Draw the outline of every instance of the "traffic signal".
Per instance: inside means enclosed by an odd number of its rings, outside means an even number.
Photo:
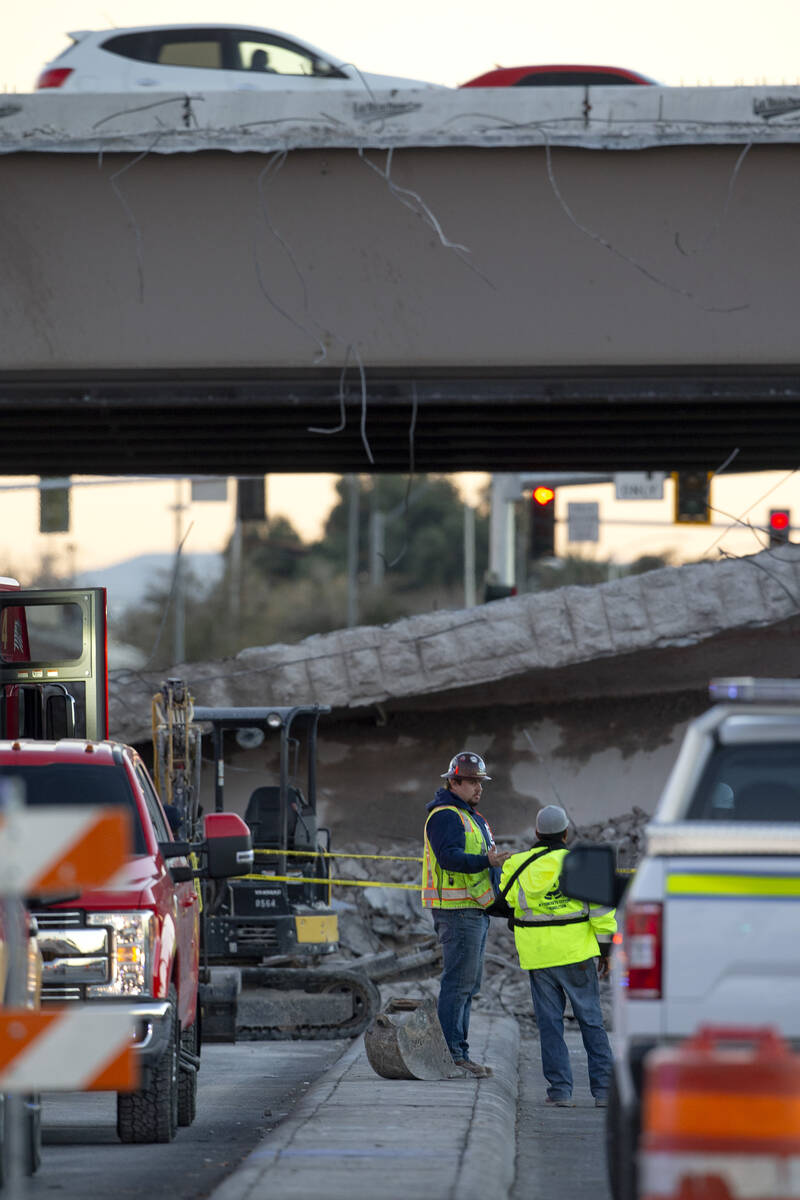
[[[789,535],[791,528],[791,515],[789,509],[771,509],[769,513],[769,547],[773,548],[787,544],[790,540]]]
[[[263,476],[254,478],[238,478],[237,483],[237,518],[241,521],[263,521],[266,517],[266,493],[265,480]]]
[[[713,473],[706,471],[682,471],[673,473],[675,499],[674,523],[709,524],[711,520],[709,504],[710,498],[710,481]]]
[[[555,489],[546,485],[539,485],[533,488],[531,510],[531,559],[554,557],[555,553]]]
[[[40,477],[39,495],[40,499],[39,532],[43,533],[68,532],[70,528],[70,493],[69,478],[54,478]]]

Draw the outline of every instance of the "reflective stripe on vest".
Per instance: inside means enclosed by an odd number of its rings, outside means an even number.
[[[487,852],[487,845],[481,828],[464,810],[452,805],[442,805],[429,814],[425,827],[425,847],[421,898],[423,907],[460,908],[478,907],[484,909],[491,905],[495,897],[488,868],[471,875],[443,869],[433,853],[427,834],[427,824],[434,812],[449,810],[458,814],[465,832],[465,852],[470,853]],[[480,843],[470,849],[469,842]],[[450,884],[449,888],[444,886],[445,878]],[[470,880],[476,881],[470,886]]]
[[[590,917],[589,904],[583,903],[579,909],[566,913],[561,916],[554,916],[549,912],[534,913],[529,906],[523,885],[520,881],[517,888],[516,908],[521,909],[522,917],[514,915],[511,919],[515,928],[530,928],[557,927],[589,921]]]

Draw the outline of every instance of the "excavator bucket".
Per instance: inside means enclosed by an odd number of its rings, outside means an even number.
[[[407,1079],[431,1081],[464,1076],[464,1071],[455,1065],[445,1040],[438,1018],[436,1001],[431,998],[403,998],[390,1001],[375,1019],[364,1035],[368,1061],[377,1074],[387,1079]]]

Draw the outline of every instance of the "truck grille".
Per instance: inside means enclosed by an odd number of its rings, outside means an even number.
[[[103,985],[109,983],[111,970],[109,932],[106,927],[89,927],[71,920],[63,921],[63,913],[43,913],[44,920],[37,918],[37,939],[42,958],[42,995],[48,999],[80,999],[84,987],[91,985]],[[67,913],[68,918],[79,914]]]
[[[43,985],[42,990],[42,1000],[46,1002],[66,1002],[79,1001],[83,999],[82,993],[82,989],[78,987]]]
[[[40,930],[55,928],[75,928],[83,925],[83,915],[80,911],[64,910],[50,911],[40,910],[32,910],[32,915],[36,920]]]

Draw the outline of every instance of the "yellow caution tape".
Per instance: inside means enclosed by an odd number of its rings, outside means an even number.
[[[308,883],[323,886],[346,886],[379,887],[414,890],[419,891],[422,883],[386,883],[379,881],[363,881],[328,878],[311,878],[307,877],[249,874],[242,876],[236,876],[235,880],[242,879],[258,880],[266,882]]]
[[[347,851],[337,852],[328,852],[308,850],[300,851],[295,850],[267,849],[258,848],[254,851],[256,855],[275,857],[281,855],[301,856],[307,858],[313,857],[336,858],[355,858],[415,862],[422,863],[422,857],[403,856],[357,853],[352,853]]]

